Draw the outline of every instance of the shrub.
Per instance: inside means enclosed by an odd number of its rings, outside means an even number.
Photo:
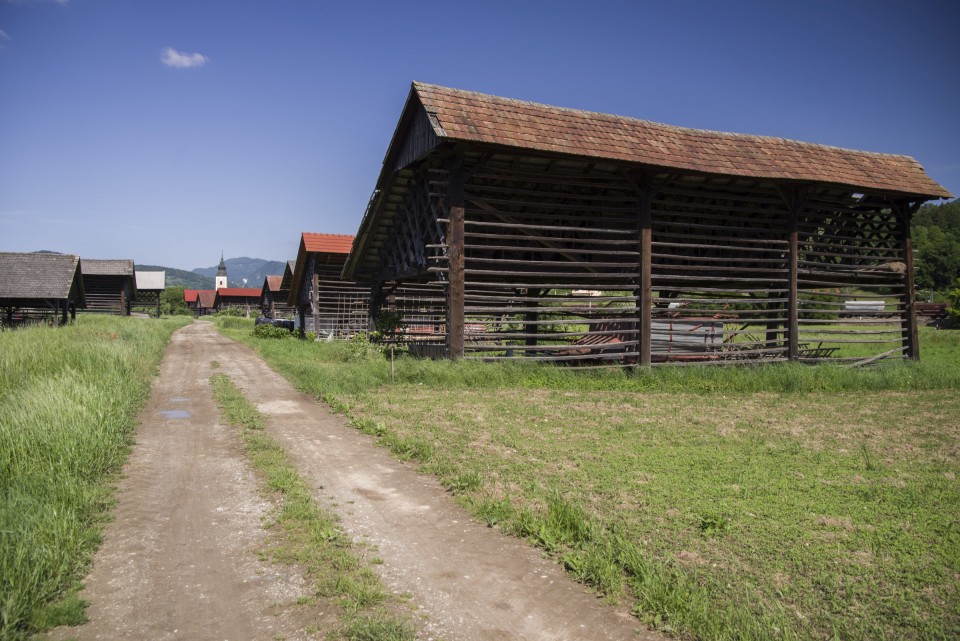
[[[950,302],[947,310],[954,324],[960,324],[960,278],[958,278],[955,283],[955,288],[948,293]]]
[[[267,323],[255,325],[253,333],[256,337],[261,338],[283,339],[291,336],[291,333],[287,329]]]
[[[363,331],[354,335],[351,339],[349,344],[350,348],[350,360],[372,360],[382,358],[383,354],[383,348],[374,343],[372,343],[368,334]]]
[[[240,308],[236,307],[226,307],[217,312],[215,315],[221,317],[225,316],[232,317],[244,317],[248,314],[246,311]]]

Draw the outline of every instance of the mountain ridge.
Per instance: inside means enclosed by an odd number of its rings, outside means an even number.
[[[228,277],[228,285],[232,287],[243,287],[258,288],[262,287],[266,275],[283,275],[286,266],[286,262],[247,257],[224,259]],[[190,272],[201,276],[210,278],[212,283],[218,270],[218,266],[195,268]]]

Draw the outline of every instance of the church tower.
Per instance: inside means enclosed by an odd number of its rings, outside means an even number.
[[[218,267],[218,270],[215,281],[215,290],[228,287],[228,283],[226,267],[223,257],[223,253],[221,251],[221,260]]]

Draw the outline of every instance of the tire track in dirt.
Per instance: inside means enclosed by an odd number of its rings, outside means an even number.
[[[389,588],[398,593],[409,592],[421,610],[424,638],[441,638],[447,641],[488,641],[502,639],[549,641],[637,639],[662,640],[625,612],[603,605],[596,596],[571,579],[560,567],[523,542],[473,521],[434,479],[417,474],[413,468],[397,460],[309,396],[296,391],[285,379],[271,370],[251,349],[220,336],[210,326],[195,338],[216,343],[224,371],[267,418],[267,431],[284,445],[302,476],[319,491],[318,498],[336,507],[346,531],[357,541],[373,544],[384,564],[375,566]]]

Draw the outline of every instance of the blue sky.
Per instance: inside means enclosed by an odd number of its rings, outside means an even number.
[[[620,114],[681,126],[775,136],[864,150],[911,155],[951,192],[960,193],[960,2],[911,0],[664,2],[482,2],[472,3],[166,0],[0,0],[0,251],[56,250],[92,258],[122,258],[186,269],[214,265],[221,254],[283,260],[295,257],[300,232],[355,233],[412,79],[561,106]]]

